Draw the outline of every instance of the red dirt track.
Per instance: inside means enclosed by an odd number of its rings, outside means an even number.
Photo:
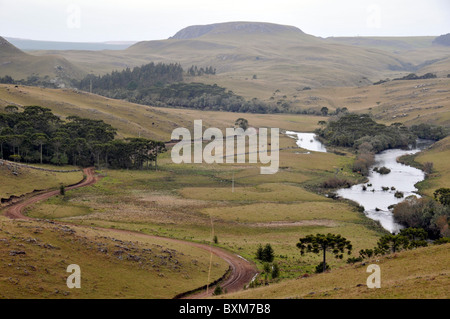
[[[206,250],[226,261],[229,265],[231,269],[230,273],[220,284],[222,289],[226,289],[228,293],[242,290],[244,286],[250,282],[257,273],[257,269],[252,263],[237,255],[220,248],[204,244],[180,240],[171,238],[155,236],[132,231],[102,228],[101,229],[113,232],[125,232],[137,236],[147,237],[164,240],[170,242],[180,243]],[[22,214],[25,208],[38,202],[59,194],[59,190],[55,190],[38,194],[13,204],[5,209],[4,215],[12,219],[19,219],[32,220],[32,218]],[[78,184],[65,188],[69,190],[92,185],[99,181],[99,176],[96,175],[93,167],[83,169],[86,178]],[[214,287],[209,287],[207,294],[206,290],[193,294],[189,295],[185,298],[205,298],[212,295]]]

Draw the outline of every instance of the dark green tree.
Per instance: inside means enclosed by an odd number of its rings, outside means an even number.
[[[243,129],[245,132],[248,129],[249,125],[248,120],[243,118],[238,118],[235,122],[235,126],[236,126]]]
[[[450,188],[438,188],[433,194],[435,199],[443,205],[448,206],[450,205]]]
[[[345,238],[340,235],[336,235],[328,233],[327,235],[319,234],[313,235],[309,235],[303,238],[300,238],[296,246],[300,249],[301,255],[311,252],[317,254],[323,254],[323,262],[322,267],[324,272],[326,269],[326,253],[327,251],[333,254],[337,258],[342,259],[345,251],[351,254],[352,248],[351,242]]]
[[[274,251],[270,244],[266,244],[263,250],[262,255],[262,260],[266,262],[272,262],[274,259]]]

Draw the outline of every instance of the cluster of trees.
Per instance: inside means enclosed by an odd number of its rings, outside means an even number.
[[[437,141],[446,137],[448,134],[447,130],[444,127],[440,126],[423,123],[422,124],[414,125],[410,127],[410,131],[414,134],[419,138],[423,139],[427,139]]]
[[[201,76],[205,74],[214,75],[216,74],[216,69],[211,66],[205,68],[201,67],[199,69],[196,65],[192,65],[187,71],[187,74],[191,76]]]
[[[116,99],[123,99],[140,104],[167,107],[179,107],[206,110],[218,110],[234,112],[263,113],[276,113],[281,111],[276,104],[263,102],[257,99],[247,100],[222,87],[200,83],[183,83],[183,68],[178,64],[151,63],[132,69],[128,68],[122,71],[117,71],[101,76],[89,75],[75,85],[80,89]],[[205,69],[192,66],[186,74],[195,76],[206,74],[215,74],[215,69],[211,66]]]
[[[421,76],[419,76],[414,73],[411,73],[401,78],[395,78],[394,81],[397,80],[415,80],[428,79],[437,78],[436,74],[431,73],[427,73]]]
[[[317,129],[316,132],[319,136],[325,139],[329,144],[337,146],[358,148],[362,144],[367,143],[371,145],[373,152],[379,152],[391,148],[404,147],[415,142],[416,136],[410,132],[408,128],[400,123],[395,123],[389,126],[377,123],[373,120],[369,114],[364,114],[346,113],[336,119],[328,121],[325,127]]]
[[[34,74],[29,76],[28,75],[27,79],[16,80],[11,77],[12,76],[6,75],[4,77],[0,77],[0,83],[5,84],[15,84],[20,85],[37,86],[49,88],[58,88],[58,82],[54,80],[53,80],[47,75],[43,77],[39,77],[39,76]]]
[[[450,236],[449,224],[450,220],[450,189],[446,188],[440,188],[435,193],[436,200],[425,198],[418,198],[414,196],[406,198],[404,201],[396,205],[393,210],[393,214],[395,221],[407,227],[419,228],[424,229],[427,233],[429,238],[434,239]]]
[[[165,143],[139,138],[130,138],[123,140],[115,140],[116,129],[101,120],[94,120],[71,116],[64,121],[52,113],[50,109],[39,106],[26,106],[21,113],[17,106],[6,106],[6,113],[0,113],[0,152],[1,158],[30,163],[51,163],[57,165],[69,164],[83,166],[87,166],[95,164],[109,166],[116,168],[142,168],[156,162],[158,154],[165,151]]]
[[[266,244],[264,248],[263,248],[261,244],[260,244],[257,250],[256,254],[256,258],[261,261],[264,262],[272,262],[274,259],[274,251],[270,244]]]
[[[442,127],[428,124],[423,124],[415,125],[409,128],[400,123],[394,123],[389,126],[377,123],[373,120],[369,114],[342,113],[337,119],[333,119],[327,122],[321,122],[321,128],[317,129],[316,133],[330,145],[345,147],[354,147],[357,151],[357,155],[352,171],[359,172],[363,175],[368,175],[370,167],[374,164],[374,155],[384,150],[394,148],[402,148],[415,143],[417,138],[437,140],[446,137],[448,133],[446,129]]]
[[[274,254],[274,250],[268,242],[264,247],[260,244],[256,252],[256,258],[263,263],[263,274],[265,278],[264,284],[268,284],[269,276],[270,276],[272,280],[278,278],[280,275],[280,269],[278,264],[273,262],[275,257]],[[257,280],[255,280],[250,283],[249,287],[254,288],[264,283]]]
[[[88,91],[92,88],[93,92],[103,95],[108,95],[110,91],[119,90],[128,90],[133,91],[138,89],[156,86],[162,86],[169,83],[179,82],[183,80],[183,70],[180,64],[168,64],[160,63],[156,64],[152,62],[141,67],[127,68],[121,71],[112,71],[114,72],[102,76],[88,75],[78,83],[78,88],[82,90]]]
[[[280,111],[277,106],[272,104],[266,103],[257,99],[247,100],[215,84],[211,85],[200,83],[175,83],[162,87],[151,87],[131,92],[115,92],[119,95],[112,94],[108,97],[126,99],[132,102],[141,104],[165,107],[177,107],[197,109],[249,113],[276,113]]]

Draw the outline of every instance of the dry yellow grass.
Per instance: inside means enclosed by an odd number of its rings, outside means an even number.
[[[359,264],[344,266],[338,269],[334,269],[327,273],[314,275],[309,277],[286,281],[265,287],[252,289],[232,294],[227,294],[225,298],[250,299],[266,299],[305,298],[309,299],[326,298],[363,299],[367,298],[400,299],[406,298],[411,299],[417,298],[430,299],[438,298],[447,299],[450,294],[450,274],[448,266],[450,259],[450,244],[442,245],[401,252],[394,255],[388,255],[368,261],[364,267]],[[381,274],[381,288],[369,289],[366,285],[366,281],[369,275],[366,271],[368,264],[376,264],[380,266]]]
[[[208,280],[208,272],[210,256],[208,251],[182,244],[170,242],[164,239],[156,239],[136,234],[124,233],[74,226],[64,226],[41,221],[13,221],[0,217],[0,270],[0,298],[37,298],[41,299],[54,298],[171,298],[180,293],[205,285]],[[66,279],[70,274],[65,269],[71,264],[78,264],[81,269],[81,289],[69,289],[66,284]],[[228,263],[213,255],[212,263],[211,280],[221,277],[228,268]],[[15,256],[15,252],[25,252]]]
[[[51,188],[56,188],[63,184],[67,186],[77,183],[83,179],[83,171],[64,173],[50,172],[21,167],[18,170],[18,175],[14,175],[5,165],[0,167],[0,198],[8,198],[13,195],[18,196],[38,190],[43,190]],[[74,167],[58,167],[48,165],[44,166],[50,169],[63,170],[65,169],[70,170],[77,169]]]

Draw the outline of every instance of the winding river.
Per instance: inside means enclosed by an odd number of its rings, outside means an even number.
[[[424,172],[418,169],[397,162],[397,158],[404,155],[417,153],[429,146],[431,144],[427,141],[419,142],[416,147],[408,150],[396,149],[387,150],[375,155],[375,163],[370,172],[367,183],[355,185],[350,188],[340,189],[336,192],[338,196],[355,201],[364,207],[366,216],[374,220],[379,221],[383,228],[392,233],[397,232],[403,227],[394,221],[393,215],[388,207],[402,201],[407,197],[411,195],[420,196],[416,194],[417,190],[414,185],[418,182],[424,180],[425,176]],[[297,146],[307,150],[314,151],[326,152],[324,145],[317,139],[313,133],[303,133],[289,131],[285,134],[297,139]],[[373,171],[373,167],[382,167],[384,166],[388,168],[392,171],[388,174],[383,175]],[[403,198],[398,198],[394,196],[397,191],[403,193]]]

